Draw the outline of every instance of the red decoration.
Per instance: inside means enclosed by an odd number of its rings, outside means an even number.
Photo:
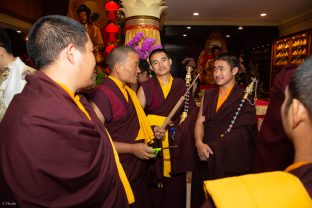
[[[119,27],[115,24],[111,22],[112,23],[108,23],[105,27],[105,31],[109,33],[109,42],[114,43],[115,41],[115,33],[118,33],[119,31]]]
[[[107,10],[109,12],[108,17],[108,19],[112,21],[116,20],[116,18],[115,14],[118,9],[119,9],[119,5],[115,2],[113,1],[109,1],[105,3],[105,10]]]
[[[111,44],[112,45],[108,45],[105,50],[106,54],[110,53],[111,50],[116,47],[115,45]]]

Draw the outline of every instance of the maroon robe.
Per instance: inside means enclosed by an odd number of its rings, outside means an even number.
[[[0,170],[1,202],[15,202],[22,207],[125,207],[129,207],[124,188],[120,179],[114,157],[112,146],[104,127],[96,116],[91,106],[83,96],[81,101],[93,120],[89,120],[86,116],[77,106],[72,98],[58,85],[39,70],[35,75],[26,76],[27,83],[21,94],[15,96],[8,109],[0,125],[0,133],[1,137],[0,144],[1,172]]]
[[[186,171],[190,171],[193,170],[195,157],[194,134],[194,126],[197,114],[197,108],[193,98],[190,94],[189,109],[188,116],[183,123],[179,124],[180,120],[180,116],[183,111],[184,103],[181,106],[172,119],[173,123],[176,128],[173,141],[169,135],[169,145],[177,145],[177,148],[170,149],[171,165],[171,178],[162,177],[162,158],[157,158],[152,165],[155,170],[158,179],[162,181],[163,185],[163,189],[158,187],[152,188],[153,194],[153,207],[185,207],[186,205],[186,180]],[[152,78],[141,84],[146,98],[145,111],[147,115],[152,114],[167,117],[178,101],[182,97],[186,91],[185,80],[174,78],[171,88],[167,97],[164,97],[160,84],[157,78]]]
[[[256,128],[256,114],[254,105],[251,105],[246,99],[230,132],[225,134],[221,139],[220,135],[223,134],[231,122],[244,95],[244,91],[239,87],[235,85],[227,98],[216,113],[216,109],[219,91],[218,88],[206,90],[204,97],[203,110],[202,114],[205,116],[204,129],[204,135],[203,142],[210,146],[214,153],[209,157],[208,161],[200,161],[197,156],[197,168],[192,175],[192,193],[191,202],[193,208],[198,208],[205,200],[203,188],[203,181],[244,174],[251,172],[254,156],[254,148]],[[252,98],[248,99],[253,102]]]
[[[114,141],[133,144],[139,141],[135,141],[140,127],[135,107],[128,93],[129,103],[126,99],[114,81],[109,78],[104,78],[102,84],[88,94],[90,98],[97,106],[99,108],[105,119],[105,125]],[[124,169],[134,193],[135,199],[135,207],[149,207],[149,193],[147,187],[146,175],[147,167],[147,161],[139,159],[139,158],[132,154],[119,154],[120,161]],[[138,142],[144,142],[143,140]]]
[[[293,162],[294,158],[294,150],[293,145],[288,138],[284,131],[282,123],[280,110],[285,97],[284,94],[286,88],[296,68],[296,65],[289,65],[282,71],[277,75],[274,81],[274,84],[271,90],[271,99],[268,107],[267,112],[262,124],[257,141],[256,157],[254,167],[254,172],[261,172],[268,171],[283,170],[287,167]]]

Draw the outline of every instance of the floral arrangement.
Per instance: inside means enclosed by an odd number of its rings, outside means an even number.
[[[160,44],[155,45],[153,44],[157,41],[153,38],[145,37],[143,32],[138,32],[133,38],[133,39],[128,42],[127,45],[128,46],[132,47],[136,50],[139,55],[139,58],[142,60],[146,60],[150,52],[151,52],[156,49],[162,48],[162,45]],[[139,44],[142,39],[143,39],[141,46],[141,48]]]

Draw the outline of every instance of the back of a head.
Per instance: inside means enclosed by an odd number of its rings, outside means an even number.
[[[302,63],[297,69],[294,73],[288,87],[289,97],[287,106],[289,106],[292,99],[296,98],[297,99],[305,106],[309,113],[311,119],[312,117],[312,92],[311,94],[312,88],[312,84],[311,86],[312,80],[312,56],[311,56]]]
[[[128,59],[127,58],[127,57],[129,53],[137,53],[134,48],[133,48],[129,46],[121,45],[123,46],[119,46],[111,50],[111,51],[108,55],[106,59],[106,64],[107,66],[110,70],[112,72],[114,68],[117,63],[121,63]]]
[[[240,63],[238,57],[237,57],[230,53],[221,53],[221,54],[217,56],[215,60],[221,60],[226,61],[230,66],[232,70],[235,67],[240,67]]]
[[[11,41],[8,35],[4,29],[0,28],[0,47],[3,47],[6,51],[7,53],[12,54],[13,54],[12,48]]]
[[[82,52],[84,52],[86,43],[88,39],[86,31],[84,26],[78,22],[70,18],[65,16],[55,15],[49,15],[41,18],[34,24],[29,33],[28,40],[26,44],[28,54],[37,68],[42,68],[51,64],[57,60],[62,50],[67,47],[71,43],[78,49]]]
[[[142,61],[142,59],[139,63],[139,67],[141,72],[143,72],[147,71],[148,72],[150,68],[150,65],[149,64],[146,60]]]

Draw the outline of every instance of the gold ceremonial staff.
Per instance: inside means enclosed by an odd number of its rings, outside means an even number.
[[[234,115],[232,120],[228,127],[223,134],[220,135],[221,138],[225,136],[224,135],[230,132],[235,122],[242,107],[245,101],[248,100],[250,102],[248,99],[248,95],[250,95],[253,91],[254,85],[256,85],[255,90],[255,100],[256,98],[256,90],[258,81],[254,78],[253,77],[251,78],[252,82],[246,87],[245,92],[245,93],[237,110]]]
[[[165,120],[161,127],[159,128],[164,129],[166,128],[166,127],[169,123],[172,118],[175,114],[176,112],[182,104],[185,99],[186,96],[192,87],[194,85],[200,74],[199,72],[197,75],[190,86],[187,89],[187,90],[183,96],[181,96],[181,97],[172,110],[168,116]]]

